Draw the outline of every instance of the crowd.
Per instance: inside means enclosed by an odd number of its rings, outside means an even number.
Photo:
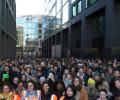
[[[15,59],[5,59],[1,58],[0,61],[0,100],[120,100],[120,62],[116,59],[112,60],[94,59],[83,59],[71,57],[72,58],[50,58],[28,57],[18,57]]]

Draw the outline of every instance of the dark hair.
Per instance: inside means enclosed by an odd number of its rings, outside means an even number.
[[[107,93],[106,89],[101,89],[100,88],[99,93],[101,92],[105,92],[107,95]]]
[[[67,86],[65,94],[65,96],[64,100],[68,100],[69,96],[68,98],[67,92],[67,89],[70,88],[72,90],[73,94],[72,98],[73,97],[75,97],[76,91],[73,85],[68,85],[70,86]]]

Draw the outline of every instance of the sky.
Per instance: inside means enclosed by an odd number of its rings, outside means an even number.
[[[44,12],[44,0],[16,0],[16,15],[17,17],[25,15],[30,15],[39,14],[43,14]]]

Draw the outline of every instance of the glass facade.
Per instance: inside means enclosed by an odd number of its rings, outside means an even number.
[[[46,20],[47,25],[46,26],[46,32],[47,34],[49,29],[49,33],[53,33],[55,31],[69,20],[69,5],[68,7],[69,3],[69,0],[46,0],[45,5],[46,9],[45,7],[45,15],[43,15],[48,17],[49,15],[49,20]]]
[[[29,45],[36,45],[37,43],[39,31],[39,20],[38,16],[26,16],[22,17],[18,17],[16,21],[17,25],[18,26],[19,26],[23,27],[24,41],[24,45],[25,47],[28,43],[32,43]]]
[[[18,17],[16,20],[16,25],[23,28],[23,41],[24,53],[27,54],[27,53],[34,54],[36,52],[38,52],[38,41],[43,38],[42,33],[42,28],[41,30],[42,24],[42,17],[39,15],[25,15],[27,16]]]

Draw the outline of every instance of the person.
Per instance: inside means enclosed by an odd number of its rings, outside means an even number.
[[[75,98],[77,100],[88,100],[88,96],[87,92],[83,86],[82,81],[79,77],[75,77],[75,79],[73,81],[73,86],[74,86],[76,91]]]
[[[87,90],[89,98],[89,100],[93,100],[96,99],[97,95],[97,90],[95,86],[95,80],[93,78],[89,78],[87,83],[88,87],[87,85]]]
[[[56,91],[55,92],[58,98],[58,100],[61,99],[59,98],[65,94],[65,89],[66,89],[63,81],[61,80],[60,80],[56,82]]]
[[[3,100],[1,99],[6,100],[13,100],[13,92],[12,92],[10,87],[9,84],[5,83],[3,86],[2,91],[2,93],[0,93],[0,100]]]
[[[120,100],[120,77],[116,78],[115,77],[114,84],[115,82],[115,87],[113,91],[114,99],[116,100]]]
[[[76,91],[73,85],[69,85],[66,90],[65,96],[63,96],[59,99],[62,100],[76,100],[75,97]]]
[[[22,94],[22,92],[24,89],[23,83],[21,82],[22,81],[18,82],[18,85],[16,91],[14,93],[14,99],[12,100],[21,100]]]
[[[40,100],[58,100],[56,95],[55,95],[53,91],[50,87],[48,82],[44,82],[42,86],[42,91],[43,89],[42,94],[42,99]]]
[[[17,87],[19,79],[18,77],[14,77],[13,79],[12,86],[14,89],[15,91],[17,88]]]
[[[65,77],[63,81],[64,81],[65,87],[67,87],[67,86],[72,84],[72,78],[71,74],[67,74],[66,76],[65,74]]]
[[[27,85],[28,85],[28,86],[27,90],[23,91],[22,94],[21,100],[41,100],[41,91],[39,90],[35,90],[34,82],[30,80]]]
[[[107,97],[107,91],[104,89],[100,89],[99,92],[99,98],[98,96],[97,100],[108,100]]]

